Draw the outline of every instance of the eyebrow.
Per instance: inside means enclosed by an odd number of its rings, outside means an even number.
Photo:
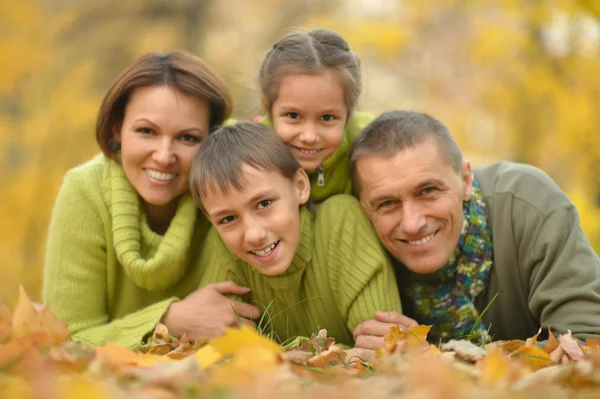
[[[300,107],[294,105],[288,104],[285,104],[281,105],[281,110],[284,111],[301,111]],[[325,114],[330,113],[343,113],[345,109],[341,108],[330,108],[323,110],[319,111],[319,113]]]
[[[434,186],[445,187],[447,186],[445,182],[439,179],[435,178],[429,178],[419,183],[414,189],[414,191],[418,191],[423,189],[427,187]],[[369,205],[372,207],[378,203],[381,202],[394,199],[394,197],[388,194],[384,194],[376,197],[373,199],[369,200]]]
[[[144,122],[145,122],[151,125],[156,128],[160,127],[154,123],[150,120],[146,118],[142,117],[137,119],[133,121],[133,123]],[[203,134],[205,133],[205,130],[199,127],[189,127],[191,128],[186,128],[179,131],[177,132],[179,133],[183,133],[188,132],[194,130],[196,130]]]
[[[272,196],[274,195],[272,190],[265,190],[257,193],[248,200],[245,204],[250,204],[254,203],[260,199],[268,196]],[[222,209],[217,211],[210,214],[209,215],[212,219],[216,219],[224,215],[231,213],[232,212],[228,209]]]

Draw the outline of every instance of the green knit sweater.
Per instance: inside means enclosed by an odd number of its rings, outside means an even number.
[[[49,229],[43,287],[44,302],[48,303],[53,313],[68,324],[73,339],[98,345],[111,341],[135,348],[141,344],[145,336],[150,333],[172,302],[184,297],[198,288],[207,253],[204,239],[210,225],[199,213],[190,195],[182,195],[176,214],[164,236],[154,233],[149,227],[142,211],[138,194],[131,185],[120,165],[101,154],[84,164],[69,171],[66,175],[56,201]]]
[[[400,301],[393,270],[373,229],[356,199],[348,195],[337,195],[320,204],[317,208],[315,217],[306,207],[301,208],[300,241],[291,265],[283,275],[269,277],[264,275],[249,265],[231,254],[214,229],[209,232],[206,240],[214,242],[211,261],[207,263],[202,280],[204,284],[230,279],[251,288],[251,295],[243,300],[268,310],[274,331],[281,342],[297,336],[308,336],[322,328],[327,329],[328,335],[338,342],[348,345],[353,345],[352,331],[359,323],[374,318],[374,311],[383,309],[401,311]]]
[[[372,121],[374,117],[370,113],[362,112],[354,112],[346,125],[343,139],[336,151],[325,160],[322,165],[322,172],[314,171],[308,173],[311,183],[311,199],[315,202],[320,202],[336,194],[351,194],[353,190],[351,180],[350,168],[349,164],[350,158],[350,152],[352,144],[366,125]],[[273,125],[270,119],[266,115],[258,121],[273,129]],[[324,185],[320,186],[318,183],[318,178],[319,172],[323,174]]]

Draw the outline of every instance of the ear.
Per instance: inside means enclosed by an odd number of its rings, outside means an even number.
[[[115,141],[120,143],[121,141],[121,126],[119,125],[114,125],[112,129],[113,137],[113,138]]]
[[[307,174],[304,169],[300,168],[296,173],[294,180],[294,187],[296,191],[298,198],[298,204],[300,205],[304,204],[309,200],[310,196],[310,181]]]
[[[473,176],[470,163],[468,160],[463,160],[461,171],[460,173],[463,186],[463,201],[469,201],[471,197],[471,193],[473,182]]]
[[[271,120],[271,111],[267,100],[265,96],[263,95],[261,95],[261,104],[264,112]]]

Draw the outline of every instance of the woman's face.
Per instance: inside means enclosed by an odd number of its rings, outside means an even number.
[[[152,209],[161,214],[166,210],[173,210],[179,197],[188,190],[188,176],[193,159],[202,141],[208,135],[210,115],[209,103],[205,100],[189,96],[180,91],[164,85],[137,88],[131,94],[125,109],[122,125],[114,129],[114,137],[121,145],[121,158],[124,171],[130,182],[139,194],[146,210]]]

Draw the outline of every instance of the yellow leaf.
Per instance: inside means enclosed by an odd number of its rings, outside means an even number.
[[[501,382],[508,382],[510,379],[511,371],[512,367],[509,359],[503,354],[501,349],[496,348],[489,351],[486,357],[481,364],[481,375],[480,380],[483,385],[497,385]]]
[[[106,388],[98,382],[94,382],[77,376],[63,376],[60,380],[59,388],[57,397],[67,399],[78,399],[82,398],[91,399],[111,399],[114,395],[110,394]]]
[[[240,349],[253,346],[263,346],[274,353],[279,353],[283,352],[283,348],[272,340],[260,335],[252,328],[248,326],[243,326],[239,329],[229,329],[220,337],[216,338],[211,341],[212,346],[224,356],[231,355],[237,353]]]
[[[195,357],[199,367],[202,368],[207,368],[219,361],[222,358],[222,354],[216,350],[213,346],[209,344],[204,346],[195,353]]]
[[[552,362],[547,352],[534,345],[535,346],[523,346],[521,347],[511,354],[511,358],[516,358],[524,364],[530,369],[534,371],[539,369],[545,367],[549,366]]]
[[[387,350],[393,350],[399,340],[407,340],[407,346],[409,349],[421,347],[426,342],[427,336],[432,326],[430,325],[420,325],[407,330],[403,329],[399,326],[392,326],[389,331],[389,334],[384,334],[384,342],[385,340]]]
[[[12,322],[12,314],[10,310],[6,304],[0,302],[0,343],[3,343],[7,341],[11,338],[13,333]]]
[[[127,366],[151,367],[159,363],[174,361],[168,357],[150,354],[139,354],[123,346],[112,343],[109,342],[106,346],[96,348],[96,357],[106,363],[110,365],[118,367]]]

